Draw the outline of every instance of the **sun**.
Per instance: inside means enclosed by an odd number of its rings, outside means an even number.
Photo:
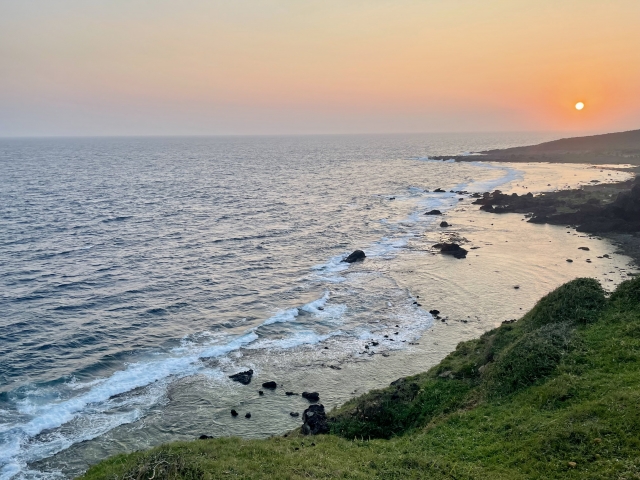
[[[583,102],[579,102],[575,104],[575,108],[580,111],[581,110],[585,107],[585,104]]]

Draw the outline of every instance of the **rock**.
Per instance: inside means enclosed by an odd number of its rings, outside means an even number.
[[[516,285],[512,288],[517,289],[521,288],[520,287],[519,285]]]
[[[566,259],[566,262],[571,263],[574,261],[571,259]]]
[[[302,395],[302,397],[312,402],[315,402],[319,401],[319,394],[316,392],[303,392]]]
[[[231,410],[231,415],[234,417],[238,416],[238,412],[234,409]]]
[[[264,391],[260,390],[258,392],[260,396],[263,396],[264,395]]]
[[[588,251],[591,249],[588,247],[578,247],[578,249],[586,251]]]
[[[436,188],[434,191],[434,192],[439,193],[445,193],[445,190],[444,190],[440,188]]]
[[[440,314],[440,311],[435,309],[431,310],[429,312],[432,316],[436,316]]]
[[[310,435],[325,434],[329,432],[329,427],[324,406],[316,404],[315,405],[311,405],[304,411],[302,416],[303,424],[300,431],[305,435]]]
[[[245,418],[249,419],[250,417],[251,419],[251,414],[252,413],[248,412],[245,414]]]
[[[434,248],[439,248],[442,254],[450,255],[458,259],[466,258],[467,250],[463,248],[459,245],[454,243],[442,243],[434,245]]]
[[[436,209],[434,209],[430,211],[425,213],[425,215],[442,215],[442,212]]]
[[[285,392],[286,397],[287,396],[291,396],[296,395],[296,393],[288,391],[289,392]]]
[[[569,463],[568,461],[568,466],[571,468],[576,468],[577,464],[576,462],[570,461]]]
[[[214,438],[214,437],[206,435],[201,435],[197,438],[200,440],[205,440]]]
[[[298,417],[299,415],[299,413],[297,412],[290,412],[290,416],[294,417]]]
[[[237,373],[229,376],[229,378],[233,380],[243,384],[244,385],[248,385],[251,381],[253,373],[254,373],[252,369],[246,371]]]
[[[344,259],[343,258],[343,262],[352,263],[359,261],[363,261],[366,257],[365,253],[361,250],[356,250],[349,255],[349,256]]]
[[[444,221],[440,223],[440,227],[445,228],[450,226],[450,224],[448,222]]]
[[[262,387],[268,389],[276,389],[277,387],[277,385],[275,381],[269,381],[262,384]]]

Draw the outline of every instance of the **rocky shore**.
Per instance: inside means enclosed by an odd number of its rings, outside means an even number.
[[[626,182],[607,184],[593,184],[580,189],[555,191],[536,195],[529,193],[525,195],[504,194],[498,190],[481,195],[473,203],[480,206],[480,210],[493,214],[516,213],[522,214],[532,223],[563,225],[593,235],[606,238],[619,247],[620,252],[633,258],[640,265],[640,176]],[[634,172],[639,172],[637,167]]]

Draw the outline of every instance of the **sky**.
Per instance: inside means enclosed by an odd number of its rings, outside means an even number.
[[[640,128],[640,0],[102,0],[0,0],[0,136],[187,135],[528,131],[605,132]],[[581,112],[573,107],[579,100],[586,104]]]

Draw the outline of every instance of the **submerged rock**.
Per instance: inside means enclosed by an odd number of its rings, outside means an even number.
[[[319,401],[319,394],[316,392],[303,392],[302,395],[302,397],[310,401],[315,402]]]
[[[329,433],[329,427],[324,406],[315,404],[316,405],[310,405],[303,413],[302,417],[303,423],[301,431],[304,435],[313,435]]]
[[[352,263],[359,261],[363,261],[366,257],[365,253],[361,250],[356,250],[353,252],[343,260],[343,262]]]
[[[252,369],[246,371],[237,373],[229,376],[229,378],[233,380],[243,384],[244,385],[248,385],[251,381],[253,373],[254,373]]]
[[[298,417],[300,414],[297,412],[290,412],[290,416],[294,417]]]

